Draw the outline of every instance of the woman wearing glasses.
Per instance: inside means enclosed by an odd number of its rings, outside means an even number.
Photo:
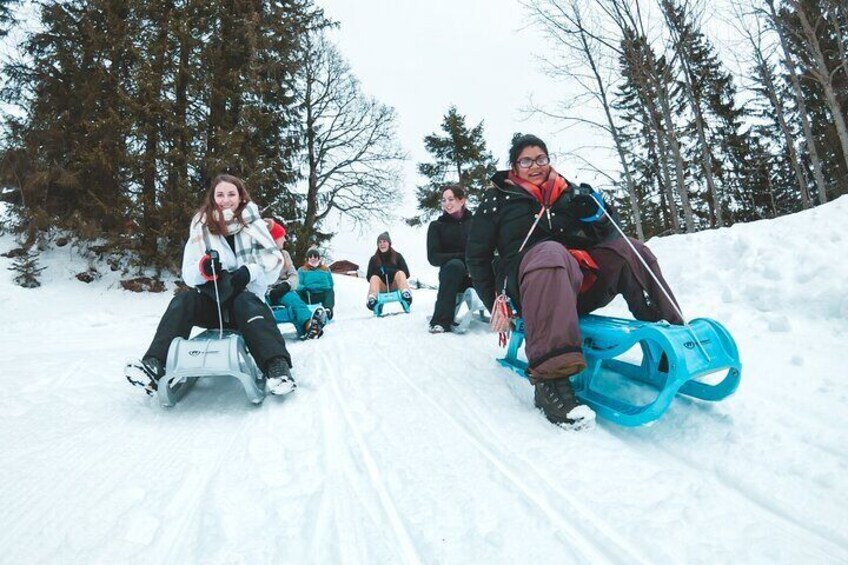
[[[496,298],[500,304],[507,296],[524,320],[529,377],[535,388],[535,403],[552,423],[577,428],[590,424],[595,415],[586,407],[579,407],[568,378],[586,368],[577,317],[605,306],[618,294],[622,294],[633,316],[641,320],[683,323],[674,305],[664,294],[615,228],[608,214],[615,218],[615,212],[605,208],[602,198],[586,184],[577,185],[565,179],[551,166],[546,144],[534,135],[515,135],[509,152],[510,170],[497,172],[491,179],[493,183],[474,215],[467,246],[466,263],[478,295],[493,314],[493,328],[499,332],[508,328],[509,319],[497,315]],[[631,242],[673,299],[652,252],[640,242],[631,238]],[[498,273],[492,268],[495,249],[499,257]]]
[[[471,286],[465,262],[465,252],[472,216],[466,207],[466,193],[464,187],[457,185],[449,185],[444,188],[441,201],[443,214],[429,225],[427,239],[427,253],[430,264],[439,268],[439,288],[433,314],[430,323],[430,333],[441,333],[451,331],[454,325],[454,317],[456,302],[456,295]]]

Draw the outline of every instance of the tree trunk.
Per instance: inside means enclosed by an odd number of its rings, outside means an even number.
[[[754,45],[754,54],[757,66],[763,79],[767,94],[786,145],[790,160],[801,194],[803,208],[810,208],[812,205],[806,178],[801,166],[801,162],[789,127],[785,118],[785,112],[768,65],[763,56],[759,46]],[[772,190],[772,203],[774,199]]]
[[[150,75],[145,82],[147,87],[141,92],[145,100],[140,101],[143,106],[143,126],[145,130],[145,148],[142,159],[142,190],[143,216],[142,246],[145,256],[152,258],[156,256],[159,212],[156,203],[157,199],[156,176],[159,154],[161,98],[165,61],[168,51],[168,39],[170,23],[171,2],[166,0],[161,7],[161,15],[157,37],[152,50],[153,60],[150,67]]]
[[[814,177],[818,191],[820,203],[827,203],[826,185],[814,135],[810,121],[796,68],[786,41],[785,31],[780,22],[772,0],[768,0],[767,3],[770,11],[773,27],[778,36],[784,56],[784,61],[789,75],[802,124],[805,139],[810,156]]]
[[[174,85],[174,98],[172,124],[172,139],[175,149],[171,159],[166,190],[169,199],[175,202],[181,202],[186,196],[182,194],[184,185],[188,178],[188,168],[189,148],[187,126],[189,68],[191,48],[190,22],[187,11],[180,15],[178,34],[179,56]]]
[[[669,4],[663,2],[663,12],[666,18],[667,26],[671,31],[677,53],[683,66],[684,90],[695,119],[695,128],[700,146],[701,164],[708,188],[710,212],[710,223],[712,228],[724,226],[721,202],[716,185],[712,164],[713,157],[707,140],[702,109],[694,91],[692,74],[687,53],[683,51],[682,39],[678,31],[671,22],[671,18],[668,12]]]
[[[796,0],[791,0],[790,4],[795,7],[806,39],[807,46],[815,64],[815,70],[814,75],[823,88],[826,99],[831,112],[840,142],[844,161],[848,171],[848,128],[846,124],[844,115],[835,92],[832,78],[820,46],[816,32],[800,3]]]
[[[601,102],[616,148],[625,179],[633,217],[638,239],[643,242],[645,239],[638,199],[634,180],[625,157],[625,151],[619,130],[611,113],[611,105],[608,99],[605,85],[598,70],[595,59],[586,39],[585,32],[578,12],[575,16],[580,26],[579,30],[581,43],[584,53],[588,61],[598,88],[598,97]]]
[[[651,126],[655,133],[656,139],[648,135],[649,147],[655,142],[657,146],[655,153],[658,158],[659,166],[658,171],[661,181],[661,191],[664,192],[671,220],[671,227],[675,233],[681,233],[680,215],[676,201],[673,195],[671,172],[669,168],[669,155],[665,137],[662,130],[660,112],[653,99],[649,99],[640,94],[640,99],[647,115]]]
[[[675,169],[675,185],[680,200],[687,232],[692,234],[695,230],[694,219],[687,188],[685,185],[685,177],[683,161],[673,119],[673,115],[668,98],[668,92],[664,85],[656,84],[657,92],[660,104],[663,119],[666,125],[665,132],[667,134]]]

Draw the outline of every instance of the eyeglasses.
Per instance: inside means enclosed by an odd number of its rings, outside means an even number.
[[[548,156],[543,154],[534,159],[527,157],[522,158],[517,161],[518,166],[522,168],[528,169],[535,163],[537,166],[542,167],[546,166],[551,162]]]

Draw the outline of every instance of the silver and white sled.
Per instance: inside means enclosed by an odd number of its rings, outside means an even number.
[[[473,288],[468,288],[461,294],[457,294],[454,318],[456,324],[452,330],[455,333],[461,334],[466,333],[475,315],[477,315],[481,321],[486,321],[486,308]],[[461,314],[464,305],[466,307],[465,312]]]
[[[243,338],[239,333],[232,331],[207,330],[188,340],[178,337],[172,341],[169,349],[165,373],[158,383],[158,396],[161,406],[168,407],[175,405],[201,377],[215,378],[222,377],[230,377],[238,379],[242,385],[249,401],[258,405],[264,400],[266,393],[266,384],[264,376],[247,350]]]

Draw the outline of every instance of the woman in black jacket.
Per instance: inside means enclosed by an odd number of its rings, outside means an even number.
[[[388,232],[382,232],[377,239],[377,250],[369,261],[366,277],[369,282],[369,292],[366,305],[372,311],[377,303],[377,293],[400,290],[402,298],[410,305],[412,301],[412,296],[408,284],[408,279],[410,275],[409,269],[403,256],[394,249]]]
[[[441,201],[443,214],[429,225],[427,240],[428,260],[432,266],[439,267],[439,288],[433,314],[430,323],[430,333],[442,333],[451,330],[454,324],[454,315],[456,303],[456,294],[470,287],[471,283],[465,263],[465,252],[472,216],[466,207],[466,193],[464,187],[457,185],[450,185],[444,188]]]
[[[640,241],[622,238],[601,208],[603,201],[588,185],[575,185],[557,173],[551,165],[545,143],[533,135],[514,136],[509,155],[511,170],[498,172],[491,179],[493,183],[474,215],[466,253],[468,270],[479,297],[491,311],[499,293],[504,291],[524,319],[529,378],[535,386],[535,403],[552,423],[571,425],[593,416],[586,408],[574,413],[577,403],[569,377],[587,367],[582,352],[578,316],[605,306],[621,293],[635,318],[650,321],[666,320],[671,323],[683,324],[682,318],[651,251]],[[495,249],[500,257],[497,275],[492,266]],[[634,248],[649,267],[650,273],[635,254]]]

